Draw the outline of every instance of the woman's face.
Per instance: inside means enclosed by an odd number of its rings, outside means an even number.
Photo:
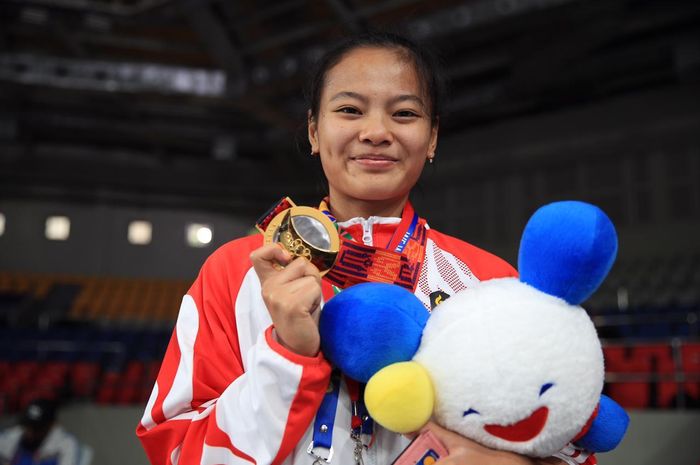
[[[322,91],[317,118],[309,120],[309,139],[314,152],[319,153],[324,171],[328,181],[331,199],[371,201],[399,200],[406,197],[418,179],[428,157],[434,155],[437,139],[437,127],[431,127],[429,103],[423,93],[414,65],[395,50],[379,48],[358,48],[348,53],[341,61],[328,71]]]

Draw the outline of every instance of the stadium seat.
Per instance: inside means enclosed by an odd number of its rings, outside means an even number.
[[[669,407],[678,393],[678,386],[673,379],[675,369],[673,357],[670,346],[665,344],[652,344],[633,347],[615,346],[604,347],[604,353],[607,372],[613,375],[636,375],[634,381],[624,381],[608,383],[607,390],[608,394],[625,408]],[[654,379],[656,376],[661,378],[658,382]]]

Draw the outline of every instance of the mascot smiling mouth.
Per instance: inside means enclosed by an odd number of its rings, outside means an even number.
[[[545,425],[548,415],[548,407],[541,407],[536,410],[528,417],[514,424],[507,426],[495,424],[484,425],[484,429],[492,435],[502,439],[514,442],[523,442],[531,440],[541,432]]]

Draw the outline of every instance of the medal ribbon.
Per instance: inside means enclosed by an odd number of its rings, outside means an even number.
[[[335,286],[342,289],[363,282],[378,282],[396,284],[409,290],[414,291],[417,284],[420,270],[424,255],[426,239],[425,223],[419,219],[411,204],[407,202],[404,208],[400,222],[390,242],[386,248],[365,245],[354,241],[347,233],[341,236],[341,244],[339,254],[333,267],[325,277]],[[334,217],[330,213],[325,199],[318,208],[337,224]]]

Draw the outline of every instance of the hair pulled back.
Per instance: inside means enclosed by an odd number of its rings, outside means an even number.
[[[439,63],[433,54],[409,39],[394,33],[382,32],[371,32],[346,39],[324,54],[316,64],[306,92],[307,103],[312,119],[317,119],[320,105],[321,96],[329,70],[341,61],[344,57],[355,49],[364,48],[375,48],[395,50],[404,58],[412,62],[416,71],[423,92],[428,101],[431,124],[435,127],[439,120],[445,86]]]

